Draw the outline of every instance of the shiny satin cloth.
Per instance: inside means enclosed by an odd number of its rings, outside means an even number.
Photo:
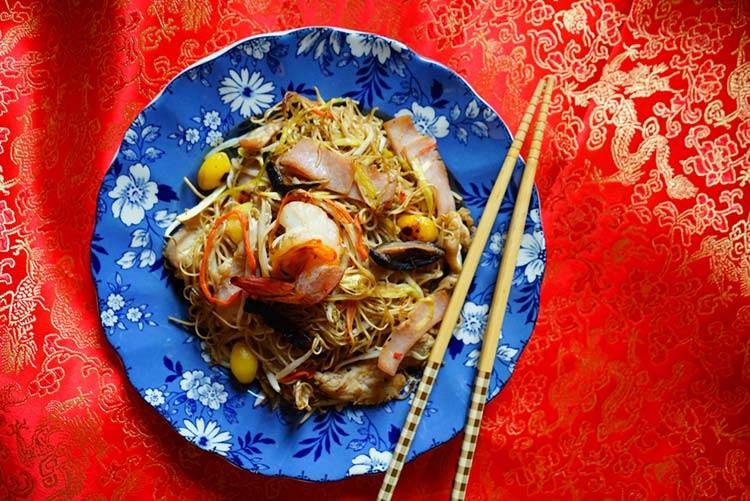
[[[185,66],[237,40],[255,34],[308,25],[333,25],[387,35],[459,72],[515,131],[538,77],[554,75],[556,84],[537,181],[546,236],[547,265],[537,326],[506,387],[486,408],[467,499],[750,499],[750,3],[743,1],[623,1],[585,0],[574,2],[479,0],[354,2],[113,0],[100,2],[9,0],[0,3],[0,499],[374,499],[382,473],[323,484],[250,474],[184,441],[129,385],[118,359],[102,332],[90,271],[89,252],[98,187],[127,128],[139,111]],[[461,442],[459,437],[406,465],[395,499],[447,499]]]

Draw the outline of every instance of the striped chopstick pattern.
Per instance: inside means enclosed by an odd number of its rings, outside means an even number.
[[[451,496],[451,500],[462,499],[468,485],[470,471],[481,425],[491,373],[482,371],[477,371],[474,389],[468,414],[465,431],[466,436],[469,437],[466,442],[466,447],[462,447],[459,458],[457,471]]]
[[[405,461],[425,407],[426,407],[440,364],[429,360],[424,369],[422,377],[414,396],[413,402],[394,452],[390,465],[403,465]],[[402,468],[389,468],[386,472],[377,500],[382,501],[390,499],[397,484]]]

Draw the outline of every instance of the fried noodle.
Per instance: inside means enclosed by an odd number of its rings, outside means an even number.
[[[238,141],[236,137],[211,150],[206,157],[223,152],[230,158],[230,167],[219,186],[194,208],[178,218],[181,227],[166,239],[165,257],[175,275],[183,282],[182,295],[189,304],[189,321],[197,337],[204,341],[213,363],[229,367],[230,353],[235,342],[244,342],[258,359],[258,380],[264,394],[275,403],[282,401],[307,411],[351,404],[370,404],[404,396],[409,378],[421,367],[427,357],[435,328],[430,329],[403,357],[395,376],[380,371],[375,362],[395,326],[405,323],[418,303],[432,300],[437,291],[451,292],[459,270],[442,259],[407,270],[392,269],[375,263],[369,253],[383,244],[405,241],[399,218],[405,215],[425,216],[438,228],[435,247],[461,249],[468,245],[472,221],[466,208],[440,214],[436,206],[436,187],[425,182],[425,172],[394,148],[375,109],[364,114],[352,99],[310,99],[291,91],[262,116],[249,119],[250,131]],[[296,299],[299,279],[298,260],[283,258],[279,249],[286,236],[306,231],[280,222],[281,211],[304,208],[294,202],[319,208],[338,230],[340,250],[335,260],[340,280],[319,300]],[[284,157],[303,137],[347,160],[352,168],[352,189],[345,194],[328,188],[330,179],[314,179],[283,163]],[[260,287],[255,294],[237,280],[237,276],[295,285],[272,296]],[[321,238],[312,238],[304,244],[324,260],[330,254]],[[285,184],[271,181],[281,173]]]

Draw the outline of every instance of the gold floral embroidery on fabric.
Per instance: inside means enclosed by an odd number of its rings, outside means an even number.
[[[750,381],[750,341],[740,336],[750,330],[750,305],[731,306],[750,297],[750,6],[747,1],[605,1],[496,0],[396,1],[377,6],[367,1],[337,2],[172,0],[83,2],[0,0],[0,299],[0,458],[18,466],[18,473],[0,474],[0,496],[71,498],[85,494],[88,469],[104,472],[103,481],[118,498],[163,497],[165,487],[185,494],[200,484],[184,472],[204,472],[205,456],[172,437],[157,436],[167,425],[123,386],[124,376],[108,357],[89,281],[87,255],[92,214],[60,214],[66,204],[92,208],[96,185],[133,117],[184,67],[245,36],[305,25],[333,24],[393,35],[450,64],[493,104],[509,126],[518,123],[535,80],[548,73],[557,79],[538,184],[547,196],[541,199],[557,225],[548,231],[568,247],[549,260],[549,277],[573,292],[545,297],[538,330],[503,396],[509,410],[488,411],[481,454],[503,454],[515,462],[498,477],[494,469],[477,469],[476,499],[537,495],[541,498],[590,497],[647,498],[658,483],[681,494],[716,498],[721,481],[747,497],[750,428],[740,420],[750,405],[743,381]],[[209,470],[225,494],[242,482],[259,482],[260,492],[281,499],[283,482],[267,482],[215,464]],[[625,267],[646,259],[663,260],[667,277]],[[68,19],[87,15],[76,41],[66,40]],[[717,442],[726,448],[720,461],[704,457]],[[161,483],[145,493],[138,482],[151,474]],[[610,283],[607,269],[626,270],[622,283]],[[587,247],[601,235],[609,237],[597,254]],[[657,446],[670,452],[643,463]],[[706,371],[687,387],[684,376],[701,371]],[[645,409],[660,413],[658,420],[648,422]],[[628,480],[613,487],[606,474]],[[330,494],[354,484],[328,485]],[[72,50],[85,48],[85,63]],[[34,410],[36,421],[19,417]],[[109,433],[120,442],[103,443]]]

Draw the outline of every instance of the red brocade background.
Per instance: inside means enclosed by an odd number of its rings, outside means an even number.
[[[183,440],[130,386],[100,327],[88,251],[100,182],[131,121],[178,72],[193,62],[249,35],[309,25],[332,25],[387,35],[459,72],[515,131],[538,78],[553,74],[556,83],[538,179],[548,260],[538,324],[508,384],[486,409],[467,500],[634,499],[750,499],[750,1],[698,1],[405,0],[245,1],[187,0],[0,0],[0,499],[374,499],[383,474],[326,483],[311,483],[247,473]],[[459,437],[406,465],[395,499],[448,499],[460,444]]]

